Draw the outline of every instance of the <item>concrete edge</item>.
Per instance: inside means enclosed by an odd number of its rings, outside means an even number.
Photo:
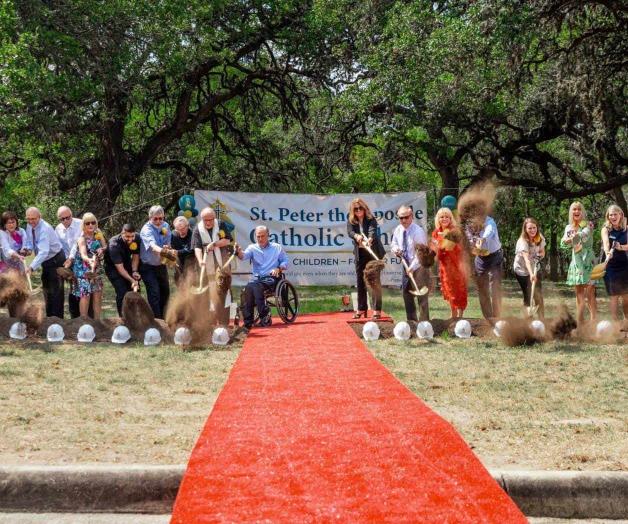
[[[170,514],[186,466],[120,465],[74,465],[70,466],[0,466],[0,512],[93,512]],[[628,519],[628,472],[608,472],[491,470],[492,476],[527,516],[580,519]]]

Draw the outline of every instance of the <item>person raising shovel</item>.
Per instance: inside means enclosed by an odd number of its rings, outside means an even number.
[[[227,228],[222,228],[214,210],[210,207],[206,207],[200,211],[200,220],[192,236],[191,246],[194,252],[200,268],[205,267],[205,275],[209,282],[210,295],[213,308],[216,313],[216,322],[221,325],[229,323],[229,307],[231,303],[230,292],[225,298],[224,303],[220,303],[216,287],[216,271],[227,265],[224,271],[230,271],[227,263],[229,259],[228,247],[233,239]],[[204,283],[200,281],[200,288]]]

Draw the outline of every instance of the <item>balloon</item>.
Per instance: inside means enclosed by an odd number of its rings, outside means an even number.
[[[184,210],[180,210],[178,213],[178,216],[184,216],[185,211]]]
[[[189,226],[190,228],[194,228],[195,227],[197,223],[197,219],[193,217],[192,217],[188,219]]]
[[[195,200],[193,196],[191,195],[185,195],[181,196],[178,203],[179,203],[179,208],[183,210],[190,210],[194,208],[195,206]]]
[[[192,217],[196,217],[199,213],[199,211],[195,208],[193,209],[192,210]]]
[[[188,209],[187,208],[184,212],[183,210],[183,215],[186,218],[190,219],[193,215],[192,211]]]
[[[457,200],[453,195],[445,195],[441,200],[441,204],[440,202],[441,207],[445,207],[451,209],[449,210],[453,210],[456,208]]]

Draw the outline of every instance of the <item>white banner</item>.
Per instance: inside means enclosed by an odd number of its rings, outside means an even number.
[[[198,211],[209,205],[216,210],[220,219],[235,225],[234,238],[243,248],[254,242],[254,228],[259,225],[269,226],[271,240],[280,243],[286,251],[290,260],[290,266],[286,276],[296,285],[355,285],[355,275],[352,239],[348,238],[346,226],[349,202],[357,196],[364,199],[378,220],[381,240],[387,252],[386,269],[382,275],[382,285],[399,285],[401,280],[401,263],[398,258],[389,256],[393,230],[399,223],[395,213],[401,205],[411,206],[414,212],[415,220],[427,231],[426,197],[424,192],[319,195],[228,192],[197,190],[194,194]],[[248,281],[248,275],[234,275],[234,284],[240,285]],[[250,272],[249,263],[240,262],[236,273]]]

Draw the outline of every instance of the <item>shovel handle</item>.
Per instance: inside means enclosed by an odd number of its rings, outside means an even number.
[[[362,241],[361,243],[363,248],[364,247],[367,250],[375,260],[381,260],[373,251],[371,247],[365,242],[367,241]]]
[[[32,282],[30,274],[27,274],[27,279],[29,291],[30,292],[32,293],[33,291]]]
[[[199,281],[198,290],[201,290],[203,286],[203,282],[206,270],[206,266],[207,258],[208,255],[206,249],[203,256],[202,264]]]
[[[410,279],[417,294],[421,294],[419,290],[418,286],[413,275],[414,274],[408,273],[409,269],[408,265],[403,257],[401,257],[401,260],[404,267]]]

